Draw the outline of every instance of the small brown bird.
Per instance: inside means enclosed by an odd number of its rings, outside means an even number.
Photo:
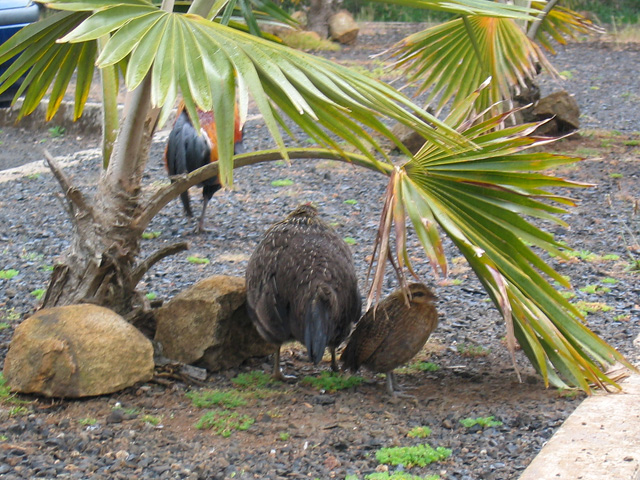
[[[406,304],[404,292],[400,289],[393,292],[375,307],[370,308],[358,322],[340,358],[344,368],[356,372],[361,365],[374,372],[386,373],[388,393],[394,395],[398,387],[393,372],[395,368],[407,362],[419,352],[438,324],[438,315],[434,304],[435,294],[424,284],[414,283],[409,286],[409,305]]]
[[[361,298],[358,290],[357,279],[350,249],[338,234],[318,217],[317,209],[310,205],[301,205],[283,220],[275,224],[269,229],[249,260],[246,273],[248,311],[258,331],[265,340],[279,346],[286,341],[297,340],[306,346],[310,360],[318,365],[327,346],[331,349],[332,369],[337,370],[335,349],[347,336],[353,323],[361,315]],[[278,347],[274,364],[273,377],[284,379],[279,365],[280,351]]]

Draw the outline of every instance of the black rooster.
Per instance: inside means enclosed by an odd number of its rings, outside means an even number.
[[[196,131],[186,110],[181,106],[178,112],[178,116],[170,133],[165,151],[165,164],[169,176],[189,173],[207,164],[218,160],[217,137],[213,112],[203,112],[198,109],[198,116],[201,127],[200,134]],[[207,205],[214,193],[218,191],[221,187],[218,177],[216,176],[206,180],[198,185],[203,188],[203,205],[201,214],[195,232],[202,232],[204,228],[204,219]],[[244,153],[244,147],[242,143],[243,135],[243,130],[236,107],[234,131],[234,154]],[[180,196],[186,215],[192,218],[193,214],[190,205],[189,192],[185,191]]]
[[[269,229],[249,260],[246,273],[248,311],[258,331],[265,340],[279,346],[286,341],[297,340],[306,346],[310,360],[317,365],[321,361],[326,347],[330,347],[332,368],[337,371],[335,349],[348,334],[352,323],[359,318],[361,311],[361,299],[350,249],[334,230],[319,218],[316,208],[310,205],[302,205]],[[273,377],[284,379],[279,365],[280,353],[279,347],[274,362]]]

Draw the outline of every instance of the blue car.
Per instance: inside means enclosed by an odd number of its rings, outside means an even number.
[[[40,12],[38,5],[29,0],[0,0],[0,44],[5,42],[23,27],[38,20]],[[0,95],[0,108],[9,106],[13,97],[19,86],[19,81]],[[0,76],[4,73],[10,64],[11,60],[0,65]]]

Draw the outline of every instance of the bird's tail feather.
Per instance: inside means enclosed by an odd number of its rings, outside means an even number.
[[[321,360],[328,342],[328,330],[330,319],[330,308],[326,302],[316,296],[307,309],[305,317],[305,343],[310,359],[314,364],[318,364]]]

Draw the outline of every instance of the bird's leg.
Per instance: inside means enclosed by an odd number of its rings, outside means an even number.
[[[273,368],[272,377],[275,380],[287,383],[291,383],[296,380],[296,376],[285,376],[282,372],[280,365],[280,348],[279,346],[274,355],[274,364]]]
[[[393,371],[391,371],[386,373],[386,382],[387,392],[393,397],[414,398],[414,396],[403,392],[403,388],[400,387],[394,375]]]
[[[331,368],[333,372],[338,372],[339,370],[336,359],[336,348],[333,346],[330,347],[331,359]]]
[[[210,199],[205,196],[203,196],[203,203],[202,212],[199,218],[199,220],[195,230],[196,234],[197,233],[207,232],[204,228],[204,223],[205,215],[208,203]]]

